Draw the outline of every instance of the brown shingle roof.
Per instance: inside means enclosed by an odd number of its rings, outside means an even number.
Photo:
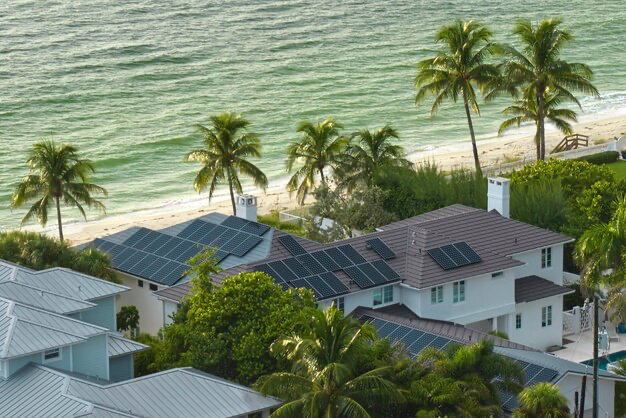
[[[552,296],[565,294],[574,292],[574,290],[563,286],[558,285],[546,279],[533,275],[521,278],[515,280],[515,302],[518,303],[528,302]]]

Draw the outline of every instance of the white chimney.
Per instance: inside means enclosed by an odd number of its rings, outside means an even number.
[[[504,217],[510,218],[510,179],[499,177],[488,177],[488,194],[487,192],[488,199],[487,210],[490,211],[494,209]]]
[[[247,220],[257,222],[257,197],[253,195],[243,194],[245,195],[236,195],[235,199],[236,203],[236,216]]]

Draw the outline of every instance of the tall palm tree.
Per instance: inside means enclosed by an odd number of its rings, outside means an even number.
[[[92,208],[104,210],[104,205],[92,197],[91,193],[100,193],[106,196],[108,192],[103,188],[89,182],[89,175],[95,172],[95,166],[90,160],[80,159],[76,147],[64,144],[59,145],[50,140],[44,140],[33,145],[27,160],[31,173],[22,180],[13,193],[11,207],[16,208],[20,207],[27,202],[37,199],[28,211],[22,220],[22,225],[36,216],[41,225],[47,225],[49,207],[56,207],[59,236],[60,240],[64,240],[63,233],[61,211],[61,202],[77,208],[86,220],[86,214],[82,204]]]
[[[224,181],[228,183],[234,216],[236,212],[234,192],[241,193],[242,189],[239,175],[242,174],[251,178],[256,186],[264,190],[269,186],[267,176],[256,166],[246,158],[261,156],[261,146],[260,141],[256,134],[247,131],[250,122],[239,114],[231,112],[219,114],[210,116],[211,127],[196,125],[199,132],[203,135],[204,149],[199,149],[189,152],[184,159],[188,161],[199,161],[202,167],[194,179],[194,188],[199,192],[209,188],[209,200],[211,199],[216,188]]]
[[[539,124],[539,114],[537,101],[533,92],[529,92],[529,95],[515,101],[513,105],[509,106],[502,111],[503,114],[508,115],[512,117],[504,121],[501,125],[498,132],[499,136],[503,135],[505,131],[513,127],[520,127],[521,123],[532,122],[536,125],[535,141],[537,154],[537,160],[541,160],[541,144]],[[570,109],[557,107],[568,98],[561,94],[554,94],[546,92],[544,107],[545,118],[564,134],[569,135],[573,133],[572,125],[568,122],[577,122],[577,116],[576,112]]]
[[[569,409],[567,399],[561,394],[558,386],[547,383],[539,383],[526,388],[519,394],[519,406],[513,413],[513,418],[567,418],[572,416]]]
[[[406,153],[403,147],[396,145],[390,143],[391,138],[399,139],[398,132],[389,125],[385,125],[384,127],[372,132],[368,129],[364,129],[352,135],[352,139],[357,141],[350,144],[346,150],[346,155],[349,156],[347,163],[347,167],[343,170],[342,181],[350,190],[358,183],[362,183],[367,185],[371,185],[371,179],[376,169],[384,165],[390,165],[408,167],[412,165],[405,157]]]
[[[513,32],[520,39],[522,46],[521,52],[510,46],[502,46],[502,51],[510,57],[503,67],[504,80],[515,89],[522,89],[524,96],[534,95],[537,102],[538,122],[540,145],[540,158],[545,160],[545,129],[546,105],[547,93],[552,92],[560,97],[566,98],[580,106],[579,102],[571,91],[576,91],[597,96],[598,92],[591,82],[593,72],[586,64],[568,62],[560,58],[561,51],[573,38],[571,31],[560,28],[562,19],[546,19],[535,26],[528,20],[519,21],[515,26]]]
[[[288,182],[287,187],[290,193],[297,191],[298,203],[303,204],[307,194],[314,188],[316,175],[320,175],[322,183],[326,183],[326,175],[324,171],[326,167],[336,168],[340,162],[348,140],[339,134],[339,130],[344,127],[331,117],[323,121],[315,123],[304,121],[298,125],[297,132],[302,133],[301,139],[297,142],[289,145],[287,159],[285,165],[287,172],[291,172],[295,164],[302,164]]]
[[[291,372],[279,372],[263,377],[255,385],[262,393],[277,396],[287,402],[270,416],[276,418],[297,416],[302,417],[370,417],[364,405],[372,401],[378,402],[382,405],[396,399],[397,395],[395,387],[386,377],[391,371],[391,367],[379,367],[359,375],[355,372],[360,355],[375,338],[375,331],[370,324],[363,325],[349,317],[345,317],[333,306],[325,311],[315,309],[311,311],[307,322],[300,333],[277,340],[270,348],[274,355],[291,363]]]
[[[523,381],[523,373],[517,365],[506,358],[494,352],[492,342],[485,340],[470,346],[455,346],[446,352],[433,349],[426,350],[420,356],[419,361],[425,364],[431,364],[432,374],[454,382],[454,386],[446,385],[440,388],[444,394],[451,390],[463,393],[469,403],[453,403],[454,408],[471,406],[475,408],[481,406],[494,415],[502,414],[498,392],[502,391],[517,393],[521,390]]]
[[[486,61],[496,49],[494,44],[490,42],[492,33],[487,27],[477,22],[471,21],[457,21],[450,25],[442,27],[435,36],[435,43],[444,45],[444,49],[433,58],[423,60],[418,63],[418,72],[414,82],[417,89],[416,104],[422,102],[428,94],[434,95],[435,99],[431,109],[431,114],[435,114],[443,102],[450,99],[456,103],[460,97],[463,101],[471,138],[476,172],[482,173],[480,165],[471,112],[481,115],[477,97],[477,88],[482,90],[488,87],[499,74],[497,67]]]

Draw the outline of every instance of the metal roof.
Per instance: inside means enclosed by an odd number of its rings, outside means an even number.
[[[100,279],[65,268],[57,267],[39,271],[35,271],[0,260],[0,282],[8,281],[12,281],[78,300],[89,301],[118,294],[128,290],[130,288]]]
[[[521,278],[515,280],[515,302],[518,303],[528,302],[552,296],[568,294],[574,292],[574,290],[570,288],[558,285],[553,282],[537,276],[532,275]]]
[[[39,365],[30,364],[6,380],[0,380],[0,416],[40,416],[53,417],[80,416],[103,417],[193,417],[209,415],[216,418],[243,416],[280,405],[282,402],[276,398],[266,397],[246,387],[203,373],[191,368],[178,368],[114,384],[105,385],[91,382],[60,371]]]
[[[34,287],[26,284],[11,280],[0,282],[0,297],[60,314],[69,314],[91,308],[96,306],[96,304],[62,295],[52,292]]]
[[[143,351],[150,348],[149,346],[139,343],[135,341],[124,338],[121,336],[113,334],[108,334],[108,352],[109,358],[136,352]]]
[[[0,358],[10,358],[17,357],[84,341],[91,336],[107,332],[106,328],[100,327],[76,320],[57,314],[27,306],[4,299],[0,299]]]

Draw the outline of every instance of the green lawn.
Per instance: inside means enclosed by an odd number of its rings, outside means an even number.
[[[617,179],[622,179],[626,178],[626,161],[618,161],[613,163],[607,164],[607,167],[614,171]]]

